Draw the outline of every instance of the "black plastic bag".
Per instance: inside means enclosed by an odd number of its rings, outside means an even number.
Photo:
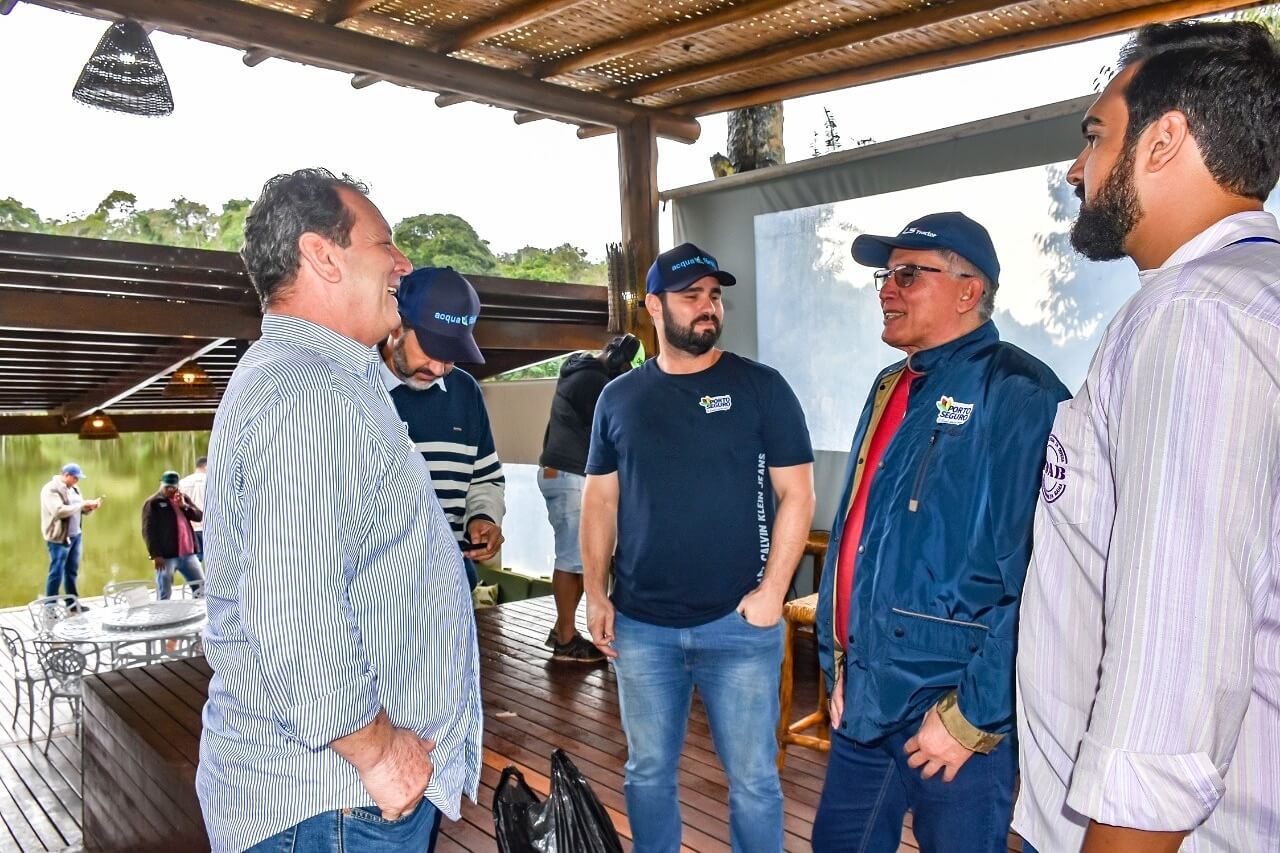
[[[494,796],[493,811],[499,853],[622,853],[621,842],[609,816],[578,769],[561,749],[556,749],[551,756],[551,793],[545,802],[539,802],[536,793],[529,788],[520,772],[513,765],[505,768]]]

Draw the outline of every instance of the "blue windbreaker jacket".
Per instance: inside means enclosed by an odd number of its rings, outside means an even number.
[[[887,447],[871,485],[856,563],[848,626],[839,626],[847,641],[835,644],[834,601],[841,537],[871,434],[907,361],[896,363],[878,375],[854,435],[843,496],[836,516],[821,582],[817,617],[820,663],[831,687],[837,664],[845,667],[845,705],[839,732],[860,743],[873,743],[913,723],[947,694],[956,690],[959,711],[974,728],[993,734],[1009,733],[1014,724],[1014,660],[1018,604],[1031,552],[1033,521],[1048,437],[1058,404],[1071,395],[1048,367],[1012,344],[1001,342],[994,324],[989,322],[966,336],[910,357],[910,367],[924,375],[914,380],[904,420]]]

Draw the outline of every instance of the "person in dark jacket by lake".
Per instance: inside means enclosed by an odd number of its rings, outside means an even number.
[[[198,545],[192,523],[203,519],[203,512],[179,489],[180,475],[175,471],[166,471],[161,477],[160,490],[145,500],[142,509],[141,522],[142,536],[155,567],[158,600],[170,599],[175,569],[181,573],[189,585],[195,582],[203,582],[203,576],[197,556]]]
[[[554,660],[596,663],[604,660],[604,655],[576,630],[575,614],[583,595],[583,567],[579,546],[579,526],[581,499],[592,423],[597,401],[606,384],[629,369],[640,348],[639,340],[630,334],[612,339],[599,355],[587,352],[573,354],[561,367],[539,462],[538,483],[555,536],[555,558],[552,582],[558,620],[546,639]]]

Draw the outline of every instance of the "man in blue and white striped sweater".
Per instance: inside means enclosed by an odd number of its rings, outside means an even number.
[[[402,279],[397,296],[402,326],[393,331],[381,348],[383,382],[412,439],[426,461],[437,498],[462,549],[470,586],[477,584],[474,563],[493,558],[503,541],[501,525],[505,509],[505,481],[480,387],[467,371],[455,368],[455,362],[483,364],[484,359],[472,335],[480,310],[479,298],[468,280],[450,268],[421,267]]]

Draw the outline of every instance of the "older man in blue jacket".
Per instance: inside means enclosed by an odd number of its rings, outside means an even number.
[[[1058,404],[1070,395],[1048,366],[1001,339],[990,318],[1001,267],[986,228],[959,213],[939,213],[916,219],[894,237],[859,236],[852,245],[855,261],[879,268],[874,275],[884,319],[883,340],[908,356],[877,376],[853,438],[845,487],[820,588],[818,619],[820,659],[831,689],[832,749],[812,841],[816,851],[897,851],[906,810],[913,810],[915,838],[930,853],[1004,851],[1016,773],[1016,746],[1005,738],[1014,728],[1014,653],[1019,599],[1031,550],[1032,522],[1047,438]]]

